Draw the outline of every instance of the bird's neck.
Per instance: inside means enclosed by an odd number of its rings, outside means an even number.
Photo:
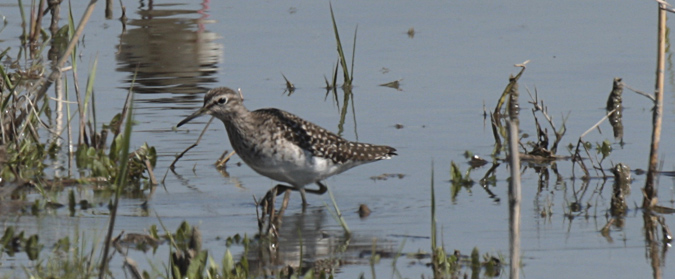
[[[242,108],[225,115],[218,117],[224,124],[231,139],[233,136],[238,138],[244,135],[246,135],[255,131],[256,127],[254,120],[251,116],[251,113],[247,109],[242,107]]]

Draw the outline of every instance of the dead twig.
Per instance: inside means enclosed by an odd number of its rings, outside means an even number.
[[[178,155],[176,157],[169,167],[163,178],[162,182],[163,184],[168,174],[169,170],[173,171],[175,169],[175,165],[179,159],[183,157],[188,151],[197,146],[200,142],[203,136],[214,118],[212,117],[211,117],[205,126],[198,138],[197,141],[187,148],[182,152]]]
[[[232,151],[228,153],[227,149],[216,162],[216,166],[217,168],[221,168],[225,167],[225,165],[236,152],[237,151]]]
[[[622,82],[622,85],[626,88],[638,94],[648,98],[653,102],[657,101],[656,100],[655,97],[651,95],[641,91],[633,88],[628,85],[624,82]]]
[[[583,145],[583,138],[590,132],[595,129],[611,115],[617,111],[614,109],[608,113],[595,124],[587,130],[579,137],[573,157],[572,162],[574,163],[579,162],[581,167],[584,172],[584,178],[589,178],[590,174],[587,168],[583,162],[580,155],[580,146]],[[590,159],[590,155],[588,151],[584,146],[587,154]]]
[[[561,129],[559,131],[556,127],[551,116],[548,113],[547,106],[544,105],[544,101],[538,99],[538,92],[535,87],[535,93],[534,98],[528,88],[526,91],[532,100],[528,102],[534,106],[533,111],[533,116],[536,111],[542,112],[541,113],[545,118],[548,122],[554,132],[555,138],[554,142],[550,150],[554,154],[556,154],[558,145],[564,135],[566,131],[566,121],[569,116],[569,112],[567,117],[563,117]]]

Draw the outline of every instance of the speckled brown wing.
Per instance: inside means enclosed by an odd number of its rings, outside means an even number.
[[[277,109],[270,108],[266,109],[261,109],[251,112],[263,118],[272,119],[276,122],[274,126],[281,130],[284,138],[289,141],[310,152],[315,156],[329,159],[338,164],[343,164],[349,161],[369,162],[384,159],[388,159],[397,154],[395,153],[396,149],[388,146],[376,145],[348,141],[329,131],[317,125],[302,119],[290,113]]]

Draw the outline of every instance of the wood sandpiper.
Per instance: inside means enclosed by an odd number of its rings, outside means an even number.
[[[213,88],[205,94],[203,107],[177,124],[178,127],[204,114],[209,114],[221,120],[224,124],[232,147],[242,160],[256,172],[277,181],[288,183],[301,194],[304,208],[307,204],[305,193],[322,194],[328,190],[321,180],[340,173],[359,165],[384,159],[389,159],[396,154],[396,149],[388,146],[367,144],[349,141],[319,126],[285,111],[273,108],[267,108],[250,111],[244,106],[242,96],[228,87]],[[305,185],[316,183],[320,189],[305,189]],[[282,184],[275,187],[289,188]]]

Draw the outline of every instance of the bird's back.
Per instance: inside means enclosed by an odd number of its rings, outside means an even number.
[[[335,164],[353,164],[357,165],[365,163],[384,159],[388,159],[395,155],[396,149],[388,146],[354,142],[345,139],[317,125],[282,110],[270,108],[252,111],[254,117],[273,122],[271,126],[276,127],[278,135],[287,141],[294,144],[307,151],[313,156],[331,160]]]

